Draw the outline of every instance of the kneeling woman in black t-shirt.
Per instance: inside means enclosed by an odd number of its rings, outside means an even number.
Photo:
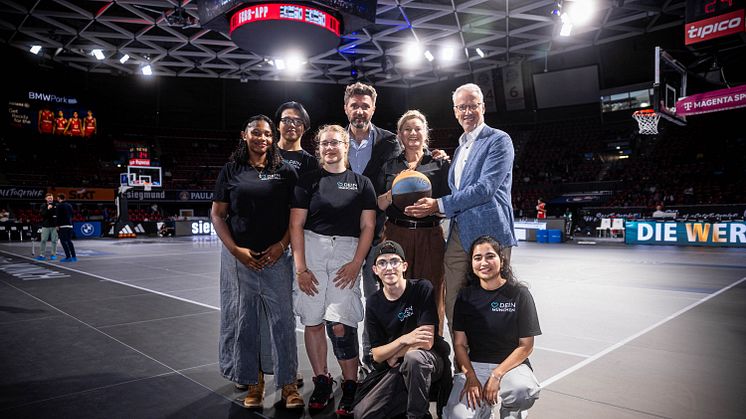
[[[292,297],[293,274],[291,257],[288,248],[289,238],[288,227],[291,196],[297,181],[296,171],[283,161],[275,141],[276,131],[270,119],[262,114],[249,119],[238,147],[221,171],[216,184],[211,214],[212,223],[222,242],[220,279],[221,315],[219,350],[220,373],[237,384],[248,385],[249,391],[243,403],[247,408],[259,408],[263,406],[264,384],[260,363],[259,314],[262,305],[271,323],[271,344],[275,355],[273,368],[276,386],[282,386],[282,397],[287,408],[299,408],[305,406],[296,386],[297,352],[294,315],[285,305]]]
[[[505,258],[498,242],[490,236],[481,236],[473,243],[470,250],[473,273],[479,281],[460,291],[455,304],[454,315],[454,343],[455,357],[463,372],[454,376],[454,385],[444,413],[444,418],[520,418],[524,416],[522,412],[530,408],[539,395],[540,387],[528,360],[534,344],[534,336],[541,334],[538,318],[532,295],[525,285],[516,281],[509,264],[504,263]]]
[[[297,282],[294,292],[294,309],[305,329],[304,337],[307,353],[313,370],[315,387],[309,402],[310,409],[324,409],[333,394],[332,381],[327,368],[327,344],[324,332],[325,327],[343,374],[342,396],[337,413],[350,416],[357,384],[358,354],[357,325],[364,318],[360,288],[361,268],[371,245],[375,228],[376,198],[371,180],[346,168],[349,147],[349,135],[343,127],[335,125],[321,127],[316,137],[322,168],[306,173],[299,181],[291,204],[290,233],[296,270]]]

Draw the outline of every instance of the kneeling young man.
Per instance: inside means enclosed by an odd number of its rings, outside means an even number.
[[[376,369],[389,368],[377,383],[358,402],[354,410],[355,419],[388,418],[406,413],[407,418],[429,417],[429,395],[431,384],[441,377],[444,367],[444,358],[433,350],[438,326],[438,316],[431,282],[424,280],[408,280],[403,277],[407,267],[404,253],[400,245],[392,241],[384,241],[374,249],[375,263],[372,268],[375,274],[381,279],[383,287],[367,300],[365,318],[370,338],[372,358],[377,365]]]

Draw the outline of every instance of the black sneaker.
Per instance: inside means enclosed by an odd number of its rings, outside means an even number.
[[[333,396],[333,381],[330,375],[317,375],[319,376],[313,377],[314,389],[309,401],[309,409],[318,410],[324,410]]]
[[[355,399],[355,395],[358,385],[357,381],[351,380],[346,380],[342,382],[342,396],[337,410],[336,411],[337,415],[344,416],[353,416],[353,404]]]

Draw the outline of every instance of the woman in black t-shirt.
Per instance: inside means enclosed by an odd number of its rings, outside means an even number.
[[[479,280],[460,291],[455,304],[453,328],[455,356],[462,372],[454,377],[454,385],[444,412],[444,418],[486,418],[490,417],[511,418],[525,417],[524,411],[531,407],[539,395],[540,387],[527,359],[534,347],[534,336],[541,334],[536,310],[532,296],[524,284],[517,282],[498,242],[490,236],[481,236],[473,243],[470,250],[473,274]]]
[[[417,110],[410,110],[400,117],[397,126],[399,141],[404,145],[401,155],[386,161],[375,182],[376,190],[387,190],[377,198],[378,207],[386,212],[387,220],[385,224],[384,237],[400,244],[408,258],[408,267],[404,277],[408,279],[427,279],[432,283],[434,297],[438,313],[440,326],[437,332],[441,335],[444,322],[445,308],[444,266],[445,240],[441,222],[443,218],[436,215],[420,218],[409,217],[393,203],[392,187],[395,177],[406,170],[413,170],[424,174],[431,183],[432,198],[439,198],[449,194],[448,175],[450,163],[447,159],[434,159],[428,147],[428,124],[425,116]]]
[[[324,409],[333,395],[332,381],[327,368],[327,342],[323,332],[325,327],[343,374],[342,395],[337,413],[341,415],[351,415],[357,383],[358,355],[357,327],[363,316],[360,287],[361,269],[372,242],[375,228],[376,198],[372,183],[368,178],[347,169],[347,155],[349,148],[349,135],[342,126],[333,125],[322,127],[317,135],[322,168],[302,176],[295,189],[290,218],[290,231],[298,285],[294,289],[294,309],[305,328],[304,337],[307,351],[314,375],[314,391],[309,401],[309,408],[317,410]]]
[[[221,373],[236,384],[248,385],[248,393],[244,401],[245,407],[258,408],[263,406],[264,382],[260,362],[259,316],[260,306],[264,307],[272,325],[271,343],[276,355],[273,366],[276,386],[282,386],[282,398],[287,408],[302,408],[304,404],[295,384],[298,363],[295,333],[295,318],[286,305],[292,297],[292,260],[288,248],[289,240],[288,227],[291,196],[298,178],[294,169],[284,163],[275,142],[276,130],[271,120],[262,114],[249,119],[238,147],[221,171],[216,184],[211,214],[212,223],[223,244],[221,251],[220,291],[221,297],[221,318],[219,348],[219,361]]]

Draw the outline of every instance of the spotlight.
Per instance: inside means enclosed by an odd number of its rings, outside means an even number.
[[[353,65],[351,68],[350,73],[350,75],[353,80],[357,80],[358,78],[359,73],[357,67]]]
[[[92,55],[98,60],[103,60],[105,57],[101,49],[94,49],[91,51],[91,55]]]
[[[434,57],[432,53],[428,50],[426,50],[424,54],[425,58],[430,62],[432,62],[434,59]]]
[[[303,66],[306,62],[303,58],[299,53],[292,53],[286,56],[285,62],[287,67],[288,72],[292,74],[299,74],[302,70]]]
[[[275,59],[275,65],[278,70],[284,70],[286,67],[285,60],[280,58],[276,58],[278,59]]]
[[[573,26],[570,16],[566,13],[561,14],[561,19],[563,23],[560,32],[560,36],[564,36],[565,37],[570,36]]]
[[[243,83],[247,83],[248,81],[248,77],[244,74],[243,73],[240,77],[240,82]]]
[[[30,48],[30,52],[36,55],[38,55],[42,48],[42,46],[38,45],[34,45]]]
[[[404,58],[407,63],[415,63],[421,60],[422,56],[423,56],[422,49],[418,42],[414,41],[406,45]]]
[[[445,61],[452,61],[454,58],[455,53],[455,49],[453,47],[449,46],[448,47],[444,47],[441,51],[441,58]]]
[[[141,72],[142,70],[142,74],[148,76],[152,75],[152,69],[151,65],[147,64],[148,65],[143,66]]]
[[[569,4],[567,12],[573,25],[581,25],[588,22],[591,18],[595,10],[595,6],[593,1],[588,0],[576,0]]]
[[[477,54],[481,57],[479,58],[484,58],[485,54],[481,49],[482,48],[476,48],[476,50]]]
[[[130,56],[126,54],[125,54],[120,58],[119,62],[122,64],[125,64],[130,58]]]

